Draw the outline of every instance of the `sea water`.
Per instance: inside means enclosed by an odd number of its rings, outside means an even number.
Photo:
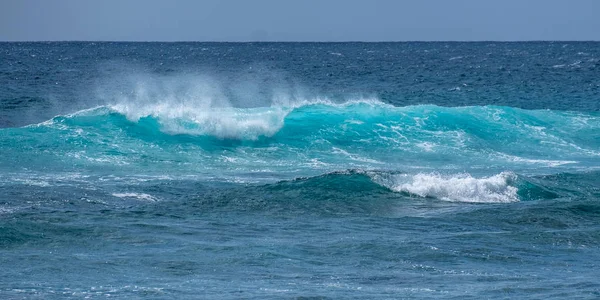
[[[0,43],[0,296],[4,299],[98,298],[215,299],[464,298],[599,298],[600,288],[600,42],[471,43],[58,43]]]

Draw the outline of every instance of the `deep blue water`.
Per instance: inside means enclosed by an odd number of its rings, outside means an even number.
[[[411,298],[563,298],[597,299],[600,291],[600,42],[476,43],[0,43],[0,299],[102,298],[223,299],[349,298],[386,299]]]

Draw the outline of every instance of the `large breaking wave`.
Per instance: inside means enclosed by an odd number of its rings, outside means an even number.
[[[151,176],[192,177],[204,180],[244,183],[270,183],[302,177],[313,177],[345,170],[366,170],[370,182],[393,192],[411,196],[462,202],[511,202],[532,198],[523,190],[530,191],[522,176],[591,171],[600,169],[600,115],[595,113],[543,110],[529,110],[497,106],[446,107],[431,105],[397,107],[383,103],[376,99],[363,99],[337,102],[320,98],[311,100],[292,101],[261,107],[235,107],[228,105],[189,106],[184,103],[119,103],[99,106],[24,127],[0,129],[0,148],[5,156],[6,170],[13,171],[22,168],[52,172],[71,172],[75,170],[90,169],[115,175],[144,174]],[[383,170],[379,174],[368,170]]]

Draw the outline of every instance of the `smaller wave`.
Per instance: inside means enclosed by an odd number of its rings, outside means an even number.
[[[519,201],[518,189],[515,185],[517,179],[517,175],[511,172],[502,172],[502,173],[487,177],[476,178],[468,174],[463,174],[443,175],[435,173],[421,173],[413,175],[407,174],[397,174],[373,173],[369,176],[376,182],[396,192],[403,192],[422,197],[428,197],[435,198],[447,201],[458,202],[485,203],[507,203]]]
[[[296,179],[292,181],[284,181],[272,186],[277,189],[288,187],[297,188],[301,185],[310,185],[312,190],[327,188],[327,191],[315,192],[321,194],[336,190],[354,194],[388,191],[392,193],[401,193],[410,197],[432,198],[454,202],[479,203],[508,203],[536,199],[536,195],[543,196],[538,190],[544,189],[535,184],[521,178],[517,174],[510,172],[503,172],[492,176],[477,178],[469,174],[454,174],[444,175],[437,173],[423,173],[413,174],[391,171],[367,171],[359,169],[333,172],[314,177]]]

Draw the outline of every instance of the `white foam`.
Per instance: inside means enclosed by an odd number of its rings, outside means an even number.
[[[350,106],[357,105],[364,105],[375,108],[377,107],[388,108],[394,108],[395,106],[383,102],[377,98],[373,97],[366,97],[352,98],[346,99],[341,102],[337,102],[325,97],[316,97],[314,98],[291,99],[285,98],[279,99],[273,103],[274,105],[287,108],[298,108],[306,106],[323,105],[338,108],[346,108]]]
[[[437,145],[436,144],[429,142],[421,142],[423,143],[418,143],[415,145],[423,150],[423,151],[428,152],[433,152],[433,148]]]
[[[544,165],[548,167],[556,167],[561,166],[567,164],[574,164],[578,163],[577,161],[567,160],[555,160],[535,159],[531,159],[507,154],[503,153],[498,153],[497,155],[504,159],[514,162],[532,164],[540,164]]]
[[[131,164],[123,159],[125,159],[125,158],[118,156],[110,156],[106,155],[95,157],[88,156],[85,151],[80,151],[76,152],[73,152],[67,153],[64,155],[78,159],[84,159],[91,162],[95,163],[115,165],[126,165]]]
[[[369,174],[374,181],[391,189],[398,192],[405,192],[423,197],[432,197],[446,201],[461,202],[484,203],[506,203],[519,201],[517,193],[518,189],[510,184],[517,178],[516,174],[509,172],[503,172],[499,174],[487,177],[477,178],[473,177],[469,174],[463,174],[443,175],[436,173],[420,173],[415,175],[405,174],[398,174],[383,176],[380,174]]]
[[[348,119],[350,120],[345,120],[344,123],[356,125],[360,125],[364,124],[364,122],[360,120]]]
[[[52,186],[51,185],[48,181],[42,180],[33,179],[29,178],[24,178],[26,179],[17,179],[14,181],[20,182],[23,184],[31,186],[46,187]]]
[[[175,118],[163,118],[158,114],[164,132],[174,134],[209,135],[226,139],[246,139],[255,140],[262,136],[270,137],[277,133],[283,126],[285,117],[291,110],[286,110],[277,108],[260,110],[245,110],[230,108],[224,109],[216,109],[206,112],[200,112],[193,115],[185,116],[183,120]]]
[[[154,202],[158,201],[158,199],[148,194],[142,193],[114,193],[111,195],[116,197],[123,198],[135,198],[141,200],[147,201]]]
[[[358,155],[350,153],[342,149],[336,147],[332,147],[332,153],[337,154],[341,154],[353,160],[361,162],[376,164],[382,164],[382,162],[373,159],[362,157]]]
[[[1,207],[0,208],[0,215],[6,214],[10,214],[14,212],[15,212],[16,209],[15,208]]]

